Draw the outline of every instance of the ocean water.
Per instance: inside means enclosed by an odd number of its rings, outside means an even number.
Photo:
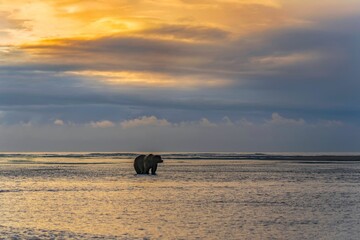
[[[345,157],[336,159],[323,157],[298,158],[299,154],[290,155],[282,154],[279,161],[279,155],[223,153],[163,153],[164,164],[160,164],[156,176],[135,175],[132,162],[137,153],[64,153],[60,154],[44,153],[21,154],[9,153],[0,155],[0,239],[360,239],[360,162]]]

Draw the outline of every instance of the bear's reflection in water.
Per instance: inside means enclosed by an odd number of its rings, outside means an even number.
[[[151,169],[151,173],[152,175],[156,175],[156,172],[158,163],[162,163],[163,161],[160,155],[156,155],[151,154],[147,155],[140,155],[134,159],[134,168],[137,174],[149,174],[150,169]]]

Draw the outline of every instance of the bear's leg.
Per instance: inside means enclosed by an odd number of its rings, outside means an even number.
[[[156,175],[157,165],[157,163],[155,163],[152,167],[151,169],[151,173],[152,175]]]
[[[144,169],[143,174],[149,174],[150,168],[151,168],[146,162],[144,165]]]
[[[141,174],[142,173],[140,168],[136,165],[134,165],[135,170],[137,174]]]
[[[142,166],[140,166],[139,170],[140,168],[140,174],[144,174],[145,172],[144,167]]]

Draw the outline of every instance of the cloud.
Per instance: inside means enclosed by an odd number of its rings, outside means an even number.
[[[234,125],[233,121],[228,117],[226,116],[222,118],[222,123],[226,125],[227,126],[233,126]]]
[[[163,88],[168,89],[174,88],[189,89],[203,87],[212,88],[224,86],[231,84],[229,81],[219,79],[209,78],[203,79],[206,77],[198,76],[194,77],[182,76],[173,76],[161,73],[129,71],[70,71],[66,73],[70,76],[81,76],[89,80],[91,79],[95,82],[99,82],[110,85],[116,87],[147,87],[151,88],[155,86],[158,88]],[[180,81],[182,84],[178,85]]]
[[[211,122],[206,118],[202,118],[199,123],[200,126],[210,127],[214,127],[218,126],[216,124]]]
[[[195,40],[212,41],[216,40],[219,41],[227,39],[230,35],[230,32],[225,30],[218,27],[197,25],[181,24],[163,24],[162,26],[147,29],[138,33],[144,34],[148,36],[160,37],[164,37],[181,40],[181,39],[186,40],[186,39],[191,40]]]
[[[137,61],[125,63],[132,57],[131,50],[127,49],[129,58],[124,60],[123,65],[117,65],[105,58],[107,51],[101,52],[101,46],[92,58],[100,64],[87,62],[61,65],[54,62],[61,53],[54,57],[53,62],[7,66],[2,66],[0,73],[1,88],[0,102],[3,108],[27,106],[36,106],[36,108],[28,108],[22,113],[17,113],[16,121],[26,121],[30,114],[40,118],[39,106],[47,106],[48,112],[43,111],[41,118],[50,119],[53,106],[64,107],[61,111],[66,112],[66,119],[87,122],[97,118],[93,116],[96,112],[104,114],[110,121],[122,121],[110,115],[121,107],[121,114],[131,116],[147,115],[157,111],[160,115],[168,118],[172,115],[177,116],[177,122],[186,119],[198,119],[204,116],[211,116],[215,119],[217,114],[227,115],[233,118],[252,118],[257,112],[261,112],[260,119],[272,112],[280,112],[284,114],[310,116],[317,118],[340,118],[343,122],[351,121],[356,122],[359,110],[355,100],[359,98],[355,90],[357,82],[350,77],[342,78],[332,70],[341,70],[343,64],[352,67],[352,63],[346,64],[341,62],[335,67],[326,60],[318,66],[312,62],[312,66],[306,66],[306,60],[290,66],[276,66],[272,72],[265,72],[263,65],[254,71],[256,66],[248,65],[254,55],[270,56],[273,51],[281,51],[282,47],[274,44],[285,36],[270,37],[274,50],[264,45],[245,42],[241,51],[234,44],[220,50],[201,50],[201,45],[190,43],[179,43],[181,47],[194,47],[194,51],[188,50],[189,58],[205,59],[192,66],[184,60],[178,64],[150,65],[157,61],[142,59],[140,55]],[[130,76],[119,76],[125,79],[123,84],[117,84],[118,69],[131,69]],[[326,69],[329,73],[324,77],[307,77],[320,69]],[[80,116],[76,116],[75,106],[88,106],[86,113],[83,109]],[[210,77],[214,78],[216,88],[212,91],[207,82]],[[286,51],[279,56],[286,56],[293,49],[282,42]],[[87,69],[99,68],[92,77]],[[141,66],[143,62],[149,65],[146,73]],[[106,45],[99,40],[93,40],[93,44]],[[85,40],[77,44],[81,54],[80,44],[87,45]],[[248,67],[249,72],[240,72],[242,67]],[[173,56],[167,61],[165,52],[163,61],[170,63]],[[166,89],[160,89],[162,82],[167,84]],[[308,34],[302,30],[297,38]],[[74,70],[85,74],[73,75]],[[352,71],[356,77],[356,68],[345,74],[348,74]],[[190,86],[190,91],[182,87],[186,85]],[[54,50],[53,54],[57,53],[56,46],[52,46]],[[204,115],[200,116],[195,111],[201,111]],[[138,79],[144,79],[142,83],[136,83]],[[115,55],[117,47],[109,56]],[[225,84],[216,79],[225,79]],[[85,45],[83,54],[86,55],[87,50]],[[161,81],[153,84],[152,79]],[[111,83],[109,88],[103,82]],[[127,84],[132,80],[136,84]],[[317,34],[309,30],[309,34]],[[110,77],[102,76],[110,73]],[[108,111],[104,113],[104,105]],[[141,49],[140,38],[138,46]],[[114,46],[121,47],[114,42]],[[133,108],[137,111],[134,115]],[[95,47],[89,53],[94,52]],[[127,45],[121,46],[126,49]]]
[[[56,119],[54,122],[55,125],[59,126],[63,126],[64,125],[64,121],[60,119]]]
[[[11,12],[1,11],[1,8],[0,11],[0,29],[5,30],[3,29],[10,30],[15,29],[20,30],[18,29],[25,30],[29,30],[29,28],[26,24],[26,20],[22,19],[18,19],[13,17]]]
[[[16,11],[10,10],[5,9],[2,7],[3,3],[1,3],[0,10],[0,48],[2,44],[3,45],[7,45],[12,46],[17,44],[21,42],[21,37],[29,35],[29,34],[32,29],[31,24],[29,24],[29,21],[21,17],[16,16]],[[1,55],[1,50],[0,53]]]
[[[299,126],[304,125],[307,123],[303,120],[305,119],[294,119],[282,117],[281,115],[277,113],[273,113],[271,119],[266,121],[268,123],[266,124],[281,125],[297,125]]]
[[[91,122],[90,121],[90,126],[94,128],[106,128],[113,127],[116,125],[112,122],[107,120],[101,120],[103,121]]]
[[[359,77],[359,14],[338,18],[313,16],[295,20],[287,10],[287,1],[276,1],[279,6],[271,6],[272,0],[267,4],[258,4],[259,1],[195,1],[184,3],[169,1],[150,2],[160,7],[143,8],[150,1],[117,1],[119,9],[113,10],[113,0],[101,4],[95,2],[85,6],[86,1],[62,1],[32,2],[21,7],[10,16],[2,13],[1,24],[8,25],[0,41],[16,33],[17,45],[0,44],[0,110],[7,111],[1,122],[7,125],[30,122],[34,125],[53,125],[57,116],[79,125],[92,122],[96,125],[102,118],[115,124],[111,129],[121,126],[120,122],[137,120],[147,122],[138,116],[155,116],[155,127],[159,120],[167,120],[171,129],[183,122],[184,128],[201,128],[210,125],[224,128],[232,126],[247,129],[259,127],[259,122],[268,127],[299,129],[313,125],[317,127],[359,125],[360,114]],[[34,28],[31,34],[25,29],[20,29],[22,23],[10,20],[25,19],[23,11],[29,8],[28,16],[35,16],[30,25]],[[314,3],[294,4],[309,6]],[[187,11],[175,12],[181,7]],[[98,126],[96,130],[107,130]],[[220,121],[224,115],[229,118]],[[120,12],[127,16],[119,17]],[[332,2],[336,5],[348,5]],[[35,12],[44,14],[30,14]]]
[[[121,116],[137,117],[142,116],[160,116],[176,122],[191,121],[205,117],[210,120],[218,119],[225,115],[232,119],[238,119],[245,118],[251,120],[265,119],[274,112],[278,112],[282,116],[291,116],[295,119],[303,118],[324,119],[336,119],[346,123],[351,122],[356,123],[359,116],[358,105],[344,104],[345,101],[353,102],[354,97],[347,96],[343,97],[337,93],[329,100],[317,96],[316,101],[309,95],[309,91],[303,91],[299,85],[291,91],[290,85],[288,90],[279,84],[275,85],[276,89],[265,86],[261,89],[230,89],[218,87],[213,89],[205,88],[197,90],[188,90],[181,87],[167,88],[144,88],[133,86],[109,87],[89,81],[85,76],[66,76],[57,72],[24,70],[19,67],[10,71],[0,71],[0,110],[7,111],[7,115],[3,118],[3,122],[9,124],[32,121],[41,124],[48,124],[48,119],[53,119],[58,116],[78,124],[85,123],[101,118],[114,122],[119,122],[124,120]],[[321,93],[325,90],[315,87],[314,92]],[[316,83],[311,83],[313,87]]]
[[[209,1],[205,0],[192,1],[190,0],[181,0],[181,2],[188,4],[193,4],[197,5],[198,4],[202,5],[206,4],[211,5],[211,4],[216,5],[214,4],[229,3],[233,3],[241,5],[241,4],[246,5],[250,5],[254,4],[257,5],[262,5],[274,7],[279,7],[281,6],[278,1],[270,0],[214,0],[209,3]]]
[[[124,129],[140,127],[152,126],[165,127],[171,126],[172,124],[165,119],[158,119],[157,117],[153,116],[144,116],[139,118],[130,120],[126,120],[120,123],[121,125]]]
[[[152,86],[145,80],[147,75],[151,78],[157,77],[165,83],[175,78],[177,82],[183,82],[187,79],[196,82],[195,87],[199,87],[203,82],[205,86],[213,86],[250,88],[265,87],[280,85],[284,88],[302,86],[309,88],[307,93],[312,93],[315,84],[321,85],[329,79],[338,80],[340,72],[349,75],[346,81],[356,82],[352,76],[358,75],[358,70],[351,67],[358,57],[352,53],[358,48],[358,44],[354,41],[356,34],[352,29],[343,28],[344,33],[339,34],[337,28],[332,29],[327,22],[323,22],[317,27],[307,27],[285,28],[260,33],[237,39],[225,39],[219,42],[205,43],[176,41],[176,39],[154,39],[149,36],[133,36],[115,35],[92,39],[60,39],[24,45],[21,49],[39,57],[32,59],[41,63],[32,65],[34,70],[49,71],[55,70],[52,65],[62,68],[64,72],[81,74],[90,78],[105,82],[127,84],[132,81],[137,85]],[[174,25],[163,27],[171,32],[174,27],[176,34],[181,34],[188,29],[198,29],[194,26]],[[135,77],[128,82],[123,73]],[[58,66],[58,62],[66,60],[67,64]],[[46,64],[40,62],[46,55]],[[335,90],[331,86],[322,90]],[[348,45],[340,44],[347,41]],[[156,87],[157,83],[152,84]]]
[[[245,127],[246,128],[278,127],[277,126],[298,128],[305,127],[340,127],[345,126],[343,122],[336,120],[321,120],[314,122],[307,122],[302,118],[298,119],[286,118],[282,116],[278,113],[272,113],[271,118],[267,119],[261,122],[253,122],[243,118],[239,120],[233,121],[227,116],[223,117],[219,122],[210,121],[210,120],[204,117],[197,121],[191,121],[171,122],[166,119],[160,119],[154,116],[144,116],[137,118],[129,120],[125,120],[120,123],[123,129],[135,128],[145,126],[157,127],[186,128],[198,127],[223,128],[230,127],[241,128]]]
[[[344,126],[344,123],[342,121],[336,120],[323,120],[319,121],[316,125],[318,126],[333,127],[339,127]]]
[[[94,72],[98,72],[102,71],[111,76],[123,72],[131,73],[140,75],[145,73],[165,76],[169,79],[180,76],[191,76],[205,81],[211,71],[199,66],[209,57],[207,52],[212,52],[212,45],[186,42],[180,42],[171,40],[148,39],[140,37],[112,36],[91,40],[70,39],[60,40],[55,40],[55,43],[44,42],[37,44],[30,44],[22,46],[22,50],[32,54],[33,64],[26,63],[24,67],[31,67],[35,70],[42,71],[53,71],[60,68],[64,71],[81,73]],[[66,64],[60,66],[58,61],[65,61],[66,58]],[[46,63],[43,62],[46,57]]]
[[[24,127],[27,127],[28,128],[33,126],[33,123],[30,121],[26,122],[22,122],[21,121],[20,126]]]
[[[104,121],[93,122],[98,127],[92,127],[85,124],[67,124],[60,128],[53,125],[22,125],[0,126],[0,150],[5,151],[122,151],[258,151],[355,151],[360,147],[359,128],[355,126],[343,125],[324,126],[308,121],[304,124],[289,123],[281,124],[269,124],[265,121],[261,122],[250,122],[253,124],[244,124],[243,120],[229,120],[211,121],[201,118],[197,121],[186,121],[181,124],[153,116],[145,116],[124,121],[119,124],[109,124]],[[111,127],[99,127],[98,125],[106,126],[111,125]],[[234,124],[226,124],[227,121],[231,121]],[[275,115],[275,119],[280,118]]]
[[[255,123],[254,123],[250,121],[245,118],[243,118],[235,123],[238,124],[236,125],[248,127],[255,126]]]
[[[313,51],[309,52],[291,53],[287,55],[275,55],[256,57],[251,60],[254,64],[260,65],[263,68],[268,68],[285,67],[291,65],[297,65],[306,63],[317,62],[324,60],[325,56],[325,54],[321,53],[316,53],[317,52]]]

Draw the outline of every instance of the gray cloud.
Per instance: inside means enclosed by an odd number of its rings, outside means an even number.
[[[349,64],[359,59],[356,54],[358,47],[358,27],[341,27],[350,21],[341,19],[336,24],[322,23],[319,27],[283,29],[251,35],[234,41],[230,40],[212,43],[195,43],[170,40],[161,40],[142,37],[133,37],[115,36],[86,41],[80,40],[61,40],[64,44],[59,46],[53,45],[36,45],[23,47],[27,50],[36,50],[41,52],[40,57],[49,56],[48,60],[56,62],[63,57],[70,63],[62,68],[77,69],[105,70],[120,71],[128,70],[135,71],[148,71],[164,73],[172,75],[205,75],[234,80],[241,84],[245,82],[252,86],[259,80],[272,83],[271,79],[280,79],[292,83],[299,79],[303,81],[311,81],[315,79],[324,81],[335,74],[345,74],[344,70],[355,64]],[[203,38],[202,30],[211,32],[215,29],[205,29],[188,26],[176,26],[172,25],[149,31],[156,31],[173,34],[191,35],[195,38]],[[53,69],[48,64],[43,67]],[[32,67],[42,67],[36,64]]]
[[[341,120],[357,119],[359,115],[358,108],[333,108],[323,104],[288,102],[280,102],[282,95],[278,97],[280,101],[264,101],[267,99],[256,97],[255,93],[249,90],[208,89],[192,91],[173,89],[161,90],[145,89],[141,91],[137,88],[133,89],[110,89],[106,86],[95,84],[91,86],[84,77],[71,77],[51,72],[28,72],[11,72],[5,73],[0,73],[0,82],[2,86],[0,90],[0,109],[8,112],[6,119],[7,124],[30,121],[43,122],[53,121],[53,118],[63,118],[73,122],[86,122],[90,120],[99,121],[104,117],[115,122],[130,116],[135,117],[139,115],[154,114],[161,116],[168,117],[172,120],[181,120],[205,117],[212,119],[225,115],[238,118],[242,116],[255,117],[263,117],[274,111],[285,112],[295,112],[299,115],[311,116],[315,118],[333,118]]]

